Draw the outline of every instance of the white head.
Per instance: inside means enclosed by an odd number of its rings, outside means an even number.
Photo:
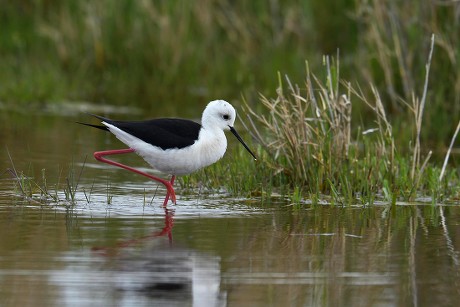
[[[256,161],[256,157],[242,139],[236,131],[233,126],[236,118],[236,112],[231,104],[223,100],[216,100],[209,102],[205,109],[202,116],[202,127],[205,129],[213,129],[230,130],[246,149],[254,158]]]
[[[217,128],[223,130],[229,130],[234,124],[236,116],[236,112],[231,104],[223,100],[215,100],[210,102],[209,102],[204,111],[202,117],[202,125],[205,129],[208,128]]]

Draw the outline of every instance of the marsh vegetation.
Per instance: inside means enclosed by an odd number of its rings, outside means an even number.
[[[455,136],[460,118],[460,88],[458,4],[410,1],[404,3],[371,1],[279,1],[255,1],[235,3],[208,0],[155,2],[147,1],[51,1],[19,1],[3,3],[0,72],[0,101],[7,106],[40,108],[68,101],[77,104],[82,101],[123,106],[137,106],[154,116],[199,116],[195,111],[216,97],[229,99],[240,108],[240,116],[256,142],[263,160],[255,165],[237,149],[231,149],[239,164],[221,163],[181,182],[184,189],[200,182],[212,187],[224,187],[240,195],[270,195],[274,192],[289,195],[294,199],[317,199],[326,196],[336,203],[356,203],[371,204],[376,197],[393,203],[397,200],[410,201],[422,196],[430,196],[433,202],[459,199],[458,140]]]

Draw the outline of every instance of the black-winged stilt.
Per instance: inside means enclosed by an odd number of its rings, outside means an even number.
[[[236,116],[236,112],[231,104],[223,100],[210,101],[203,112],[201,124],[186,119],[170,118],[162,118],[143,121],[116,121],[99,116],[91,114],[101,120],[103,125],[82,124],[109,131],[115,135],[118,139],[129,147],[128,149],[111,150],[95,152],[94,156],[97,160],[140,174],[163,184],[167,190],[164,206],[168,203],[169,197],[175,204],[176,198],[173,186],[176,175],[188,174],[214,163],[223,157],[227,147],[227,141],[224,130],[230,130],[252,156],[256,159],[254,154],[245,143],[233,127]],[[156,170],[172,175],[170,182],[120,163],[104,158],[104,156],[136,152]]]

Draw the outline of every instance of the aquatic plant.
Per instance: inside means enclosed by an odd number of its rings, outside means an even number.
[[[78,176],[76,176],[76,169],[73,163],[70,165],[68,174],[65,178],[65,183],[62,187],[60,183],[60,176],[52,187],[49,184],[49,179],[46,174],[46,169],[41,169],[41,177],[38,181],[32,174],[31,165],[29,165],[29,171],[27,172],[17,169],[8,150],[7,151],[10,162],[11,168],[6,169],[5,173],[9,173],[15,183],[14,194],[24,199],[25,201],[40,204],[59,204],[67,206],[76,204],[77,200],[76,196],[79,186],[79,184],[86,161],[86,157],[79,171]],[[88,203],[89,201],[89,197],[83,187],[83,192]],[[89,194],[91,196],[92,187]]]

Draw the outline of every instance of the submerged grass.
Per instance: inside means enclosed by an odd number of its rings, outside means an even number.
[[[77,203],[76,195],[79,188],[80,181],[86,161],[86,156],[81,168],[78,171],[78,175],[74,164],[72,163],[66,176],[64,185],[60,183],[61,176],[58,178],[56,183],[52,186],[49,185],[49,180],[46,174],[46,169],[41,169],[41,178],[38,180],[33,176],[30,167],[28,172],[17,169],[7,148],[7,151],[11,166],[4,172],[9,174],[15,183],[14,193],[28,202],[40,204],[57,204],[67,206],[71,206]],[[92,189],[91,189],[88,197],[87,192],[83,189],[86,200],[89,203],[91,195]]]

